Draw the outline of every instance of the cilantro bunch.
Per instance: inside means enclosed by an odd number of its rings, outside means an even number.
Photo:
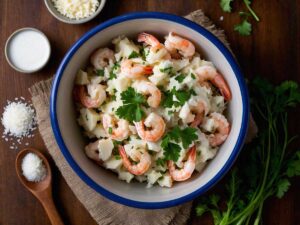
[[[120,118],[126,119],[127,121],[132,122],[136,122],[141,121],[144,116],[145,116],[145,112],[143,111],[142,106],[148,106],[147,103],[146,99],[142,94],[138,93],[131,87],[130,86],[127,90],[122,92],[121,95],[121,99],[123,103],[123,105],[119,107],[116,111],[116,115]]]
[[[234,30],[238,32],[241,35],[246,36],[250,35],[252,30],[252,26],[250,22],[249,21],[249,17],[251,16],[258,22],[259,22],[259,18],[251,7],[251,0],[243,0],[244,3],[248,11],[249,12],[239,12],[240,17],[242,18],[242,22],[241,23],[234,26]],[[220,6],[224,12],[232,12],[232,10],[231,3],[235,0],[220,0]]]
[[[175,162],[177,161],[180,155],[181,148],[179,144],[180,143],[182,143],[183,148],[186,149],[196,140],[198,139],[198,135],[196,133],[197,130],[194,128],[188,127],[181,129],[177,126],[176,126],[166,134],[164,136],[162,139],[161,146],[164,152],[164,157],[158,161],[158,164],[163,164],[166,160],[171,160]]]
[[[250,86],[250,91],[252,98],[252,112],[259,127],[259,133],[255,140],[250,144],[244,147],[240,158],[235,167],[230,174],[230,177],[225,186],[225,193],[217,194],[212,194],[202,198],[196,208],[197,215],[200,216],[207,212],[212,214],[215,225],[223,225],[252,224],[257,225],[261,223],[262,212],[265,200],[272,196],[276,196],[282,198],[290,186],[290,178],[300,175],[300,150],[296,151],[288,150],[288,145],[293,141],[295,137],[290,137],[288,133],[287,109],[295,106],[300,103],[300,91],[296,82],[288,81],[284,82],[278,86],[274,86],[265,80],[256,78]],[[226,205],[225,209],[219,207],[225,203]],[[225,198],[220,197],[225,195]]]

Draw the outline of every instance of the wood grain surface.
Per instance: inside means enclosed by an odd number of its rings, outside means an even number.
[[[105,20],[124,13],[138,11],[160,11],[183,15],[200,8],[220,27],[224,29],[245,75],[249,79],[257,75],[268,78],[275,83],[288,79],[300,81],[300,0],[283,0],[253,1],[253,7],[260,17],[261,22],[253,24],[253,34],[248,37],[242,37],[233,31],[233,25],[239,22],[238,13],[232,14],[223,13],[219,6],[219,0],[108,0],[103,12],[94,20],[84,25],[69,25],[58,21],[48,12],[42,0],[0,0],[0,107],[0,113],[8,100],[12,100],[16,97],[23,96],[29,100],[28,88],[36,82],[51,77],[54,73],[66,51],[79,37],[91,28]],[[0,144],[0,225],[46,225],[51,224],[39,202],[19,183],[14,167],[14,163],[17,151],[9,149],[9,144],[1,139]],[[23,27],[35,27],[44,32],[50,40],[52,48],[52,55],[49,63],[42,71],[30,75],[22,74],[13,70],[5,60],[4,51],[5,42],[12,32]],[[78,225],[87,224],[91,225],[96,224],[73,194],[51,161],[53,167],[54,185],[53,189],[55,202],[63,219],[66,224]],[[264,224],[271,225],[293,225],[300,224],[299,192],[300,188],[299,179],[293,181],[293,186],[282,200],[271,199],[267,202],[264,212]],[[298,107],[290,117],[291,122],[290,131],[294,134],[299,134],[299,115],[300,111]],[[35,137],[29,140],[30,146],[46,151],[45,147],[37,131]],[[212,224],[209,216],[199,219],[192,214],[188,224]],[[241,1],[235,1],[233,7],[236,11],[245,9]],[[224,16],[224,20],[220,21],[220,16]],[[222,184],[218,184],[219,188],[222,188]],[[2,125],[0,131],[3,132]]]

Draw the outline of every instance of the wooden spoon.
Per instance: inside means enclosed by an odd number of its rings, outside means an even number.
[[[19,152],[16,159],[15,165],[17,174],[22,184],[40,201],[44,208],[50,220],[52,225],[63,225],[62,219],[61,218],[54,204],[52,194],[52,175],[50,166],[48,161],[44,155],[37,150],[32,148],[26,148]],[[47,171],[47,175],[46,176],[42,181],[38,182],[32,182],[27,180],[23,175],[21,166],[22,164],[23,159],[27,153],[33,153],[35,154],[42,159]]]

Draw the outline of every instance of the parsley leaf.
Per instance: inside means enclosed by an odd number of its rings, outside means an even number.
[[[116,115],[120,118],[126,119],[127,120],[131,122],[135,121],[137,122],[142,120],[142,119],[145,115],[145,113],[141,107],[142,105],[146,106],[147,104],[145,97],[141,94],[136,92],[135,91],[131,86],[127,90],[122,92],[121,95],[121,99],[123,103],[123,105],[119,107],[116,111]]]
[[[232,9],[230,3],[234,0],[220,0],[220,5],[223,11],[226,12],[231,12]]]
[[[98,69],[97,71],[96,69],[96,74],[99,76],[104,76],[104,69]]]
[[[147,56],[149,55],[150,51],[149,49],[148,52],[146,48],[142,48],[140,51],[140,54],[143,60],[145,61]]]
[[[289,161],[287,165],[287,169],[286,173],[288,177],[300,176],[300,151],[297,151],[294,158]]]
[[[120,66],[120,65],[117,61],[113,66],[109,74],[109,80],[115,79],[117,77],[115,71],[116,70],[121,67]]]
[[[137,58],[141,55],[137,52],[135,51],[132,51],[128,58],[128,59]]]
[[[192,93],[190,90],[189,92],[182,90],[176,90],[174,87],[171,91],[167,91],[163,92],[164,96],[162,102],[161,100],[161,105],[165,108],[171,108],[172,106],[179,107],[177,106],[182,106],[184,105],[186,101],[188,101],[192,94]],[[175,96],[177,100],[174,99]]]
[[[175,71],[174,71],[172,66],[168,66],[170,67],[162,68],[161,67],[160,72],[165,73],[172,75],[175,75]]]
[[[171,160],[175,162],[177,161],[180,155],[181,148],[180,145],[176,144],[181,142],[184,148],[188,148],[191,143],[195,140],[197,140],[198,137],[196,133],[196,129],[194,128],[188,127],[181,129],[177,126],[176,126],[166,134],[163,138],[161,144],[161,146],[164,151],[164,156],[163,160]],[[175,143],[171,141],[175,141],[177,143]]]
[[[182,83],[185,78],[185,75],[183,74],[178,75],[176,78],[175,76],[175,80],[176,80],[180,83]]]
[[[181,132],[181,138],[182,144],[185,149],[189,147],[190,144],[194,141],[198,139],[198,135],[196,133],[197,130],[196,129],[191,127],[188,127],[184,129]]]
[[[278,198],[282,198],[289,188],[291,184],[290,183],[287,179],[283,179],[279,181],[277,189],[276,195]]]
[[[171,160],[175,162],[177,161],[180,155],[181,147],[179,145],[172,142],[168,142],[166,146],[164,148],[164,159],[167,160]]]
[[[244,19],[241,23],[234,26],[234,30],[238,32],[241,35],[246,36],[250,35],[252,30],[252,25],[246,20],[248,19]]]

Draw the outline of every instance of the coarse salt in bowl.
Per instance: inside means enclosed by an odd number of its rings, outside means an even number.
[[[171,207],[191,200],[207,191],[221,179],[233,164],[243,144],[248,126],[249,108],[247,89],[241,72],[232,54],[215,36],[202,27],[184,18],[169,14],[153,12],[143,12],[139,13],[133,13],[117,17],[101,24],[88,32],[75,43],[65,56],[56,74],[52,87],[50,109],[52,128],[57,142],[64,156],[77,175],[87,184],[96,191],[106,197],[119,203],[133,207],[153,209]],[[232,99],[228,105],[228,118],[231,124],[231,131],[227,139],[220,148],[216,156],[207,166],[202,173],[196,173],[188,181],[176,183],[172,188],[164,188],[157,186],[147,189],[143,183],[126,183],[118,179],[116,175],[100,167],[87,158],[84,152],[84,146],[87,144],[76,121],[76,114],[72,94],[75,76],[77,71],[85,66],[92,52],[97,48],[110,45],[113,38],[123,35],[133,39],[140,33],[145,31],[151,33],[161,38],[172,31],[187,38],[195,44],[197,49],[205,59],[213,62],[216,67],[225,78],[232,92]]]

